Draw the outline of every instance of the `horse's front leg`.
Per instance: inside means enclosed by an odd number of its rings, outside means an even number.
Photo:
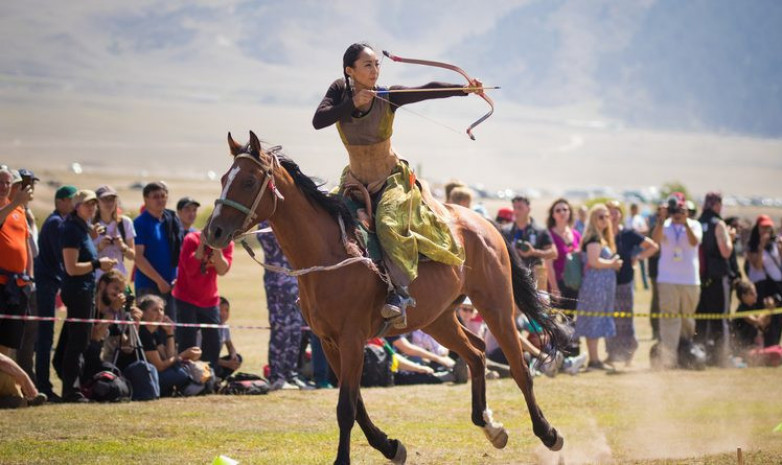
[[[387,435],[374,424],[369,417],[361,395],[359,392],[357,404],[357,421],[362,429],[370,445],[379,451],[395,465],[405,464],[407,455],[406,449],[402,443],[396,439],[389,439]]]
[[[404,464],[406,460],[406,450],[403,444],[397,440],[390,440],[387,435],[372,422],[367,411],[360,392],[359,392],[356,405],[356,420],[364,433],[370,445],[379,451],[394,464]],[[324,343],[323,347],[326,356],[332,369],[337,373],[341,373],[341,366],[338,348],[334,344]]]
[[[361,376],[363,367],[363,341],[359,338],[345,338],[340,339],[339,346],[339,396],[337,408],[337,418],[340,431],[337,457],[334,465],[348,465],[350,461],[350,437],[352,428],[356,418]],[[345,333],[355,335],[358,331]]]

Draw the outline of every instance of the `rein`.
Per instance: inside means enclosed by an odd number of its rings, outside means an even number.
[[[298,270],[294,270],[284,267],[267,264],[258,260],[255,253],[243,237],[255,234],[272,232],[270,228],[264,228],[264,229],[245,233],[239,236],[241,238],[240,243],[254,261],[265,269],[274,272],[283,274],[292,277],[296,277],[319,271],[331,271],[356,263],[363,263],[372,269],[375,265],[369,257],[351,257],[333,265],[315,266]],[[343,244],[347,248],[347,237],[343,220],[339,217],[339,222]]]
[[[240,203],[233,200],[221,197],[215,200],[215,205],[225,205],[235,209],[245,214],[245,218],[241,229],[246,230],[254,221],[257,216],[256,209],[268,188],[273,194],[274,202],[272,213],[268,216],[271,217],[276,212],[278,199],[285,200],[274,184],[274,168],[279,166],[279,160],[273,152],[268,154],[272,160],[271,166],[267,168],[259,160],[248,154],[235,155],[235,159],[247,159],[258,165],[265,175],[263,183],[252,204],[249,208]],[[356,263],[363,263],[371,269],[375,268],[371,258],[355,256],[348,258],[334,265],[317,266],[296,270],[264,263],[257,259],[255,253],[244,237],[255,234],[272,232],[267,228],[262,230],[246,232],[236,238],[254,261],[267,270],[293,277],[299,276],[318,271],[332,271]],[[339,218],[342,243],[348,252],[348,240],[343,219]]]

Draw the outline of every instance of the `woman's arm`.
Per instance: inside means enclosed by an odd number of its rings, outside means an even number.
[[[602,246],[596,242],[587,244],[587,262],[590,267],[594,269],[618,269],[617,264],[618,260],[616,258],[608,259],[604,259],[600,257]]]
[[[74,248],[63,248],[63,262],[66,272],[70,276],[81,276],[89,273],[99,268],[105,272],[110,270],[116,262],[115,260],[105,257],[98,259],[97,266],[92,262],[79,262],[78,260],[79,250]]]
[[[387,98],[395,108],[399,106],[431,99],[434,99],[468,95],[467,91],[460,89],[466,86],[458,84],[439,82],[431,82],[419,87],[390,86]],[[422,90],[414,92],[392,92],[396,90]],[[457,89],[448,91],[440,91],[435,89]],[[383,96],[382,90],[377,94]],[[433,90],[430,93],[423,90]]]
[[[440,356],[418,346],[411,343],[404,337],[401,337],[393,343],[395,349],[408,356],[415,356],[432,361],[436,362],[448,368],[452,368],[456,364],[454,360],[446,356]]]
[[[321,129],[327,127],[348,116],[356,109],[353,100],[345,97],[345,82],[341,78],[332,83],[323,99],[316,110],[312,123],[315,129]]]

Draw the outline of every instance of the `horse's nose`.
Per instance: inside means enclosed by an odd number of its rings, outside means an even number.
[[[218,226],[214,228],[213,233],[212,235],[214,240],[218,240],[222,237],[223,231],[221,227]]]

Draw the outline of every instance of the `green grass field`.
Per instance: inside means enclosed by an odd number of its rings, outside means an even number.
[[[559,454],[548,453],[533,435],[521,393],[510,380],[488,381],[488,401],[497,421],[503,422],[511,434],[507,448],[496,451],[469,419],[470,394],[468,385],[452,385],[364,389],[364,398],[375,423],[407,446],[409,464],[627,463],[642,464],[737,464],[736,447],[742,447],[746,464],[782,464],[782,434],[771,430],[782,421],[781,376],[779,369],[760,369],[654,372],[648,369],[649,320],[636,320],[641,344],[635,365],[619,374],[583,373],[575,377],[535,378],[536,396],[546,416],[566,437],[565,449]],[[208,464],[220,453],[244,463],[271,464],[328,464],[335,458],[338,430],[335,417],[337,390],[325,390],[310,392],[278,392],[256,397],[211,396],[140,403],[75,405],[52,405],[0,413],[0,464],[151,463]],[[232,325],[268,325],[260,268],[238,247],[234,269],[220,282],[221,290],[233,303]],[[234,329],[232,336],[246,362],[242,370],[259,373],[266,360],[268,330]],[[367,444],[358,426],[353,429],[352,463],[386,464],[382,456]],[[639,290],[636,307],[641,311],[648,309],[648,292]]]

